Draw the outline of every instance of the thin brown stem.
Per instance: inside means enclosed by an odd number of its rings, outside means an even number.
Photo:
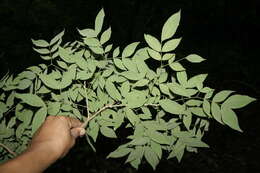
[[[109,104],[107,105],[106,105],[99,110],[95,113],[93,115],[89,115],[86,120],[87,121],[83,121],[85,122],[81,125],[82,128],[86,128],[87,125],[89,121],[96,117],[96,116],[105,110],[109,108],[121,107],[126,106],[121,104],[119,105]]]
[[[2,143],[0,143],[0,146],[4,148],[5,149],[14,156],[17,156],[17,154],[8,147]]]

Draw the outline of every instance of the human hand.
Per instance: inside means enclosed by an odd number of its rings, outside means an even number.
[[[41,149],[54,155],[56,159],[64,157],[75,143],[75,139],[80,136],[83,136],[85,133],[85,129],[81,127],[82,123],[78,120],[73,118],[62,116],[48,116],[44,123],[42,125],[35,133],[33,137],[29,147],[28,150]]]

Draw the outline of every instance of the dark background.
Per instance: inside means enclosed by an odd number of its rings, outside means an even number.
[[[259,42],[257,38],[259,30],[259,20],[257,16],[257,0],[244,1],[240,0],[153,0],[123,0],[119,1],[113,0],[27,0],[0,0],[0,69],[2,77],[8,71],[16,73],[31,65],[41,62],[39,56],[32,51],[30,38],[49,40],[64,28],[66,29],[65,40],[70,41],[79,38],[75,28],[93,27],[96,14],[103,6],[106,13],[105,26],[111,25],[114,46],[120,45],[124,46],[134,41],[143,41],[143,33],[149,33],[159,37],[163,24],[169,16],[181,9],[182,10],[181,23],[176,35],[183,37],[182,42],[176,50],[177,55],[184,56],[195,52],[208,60],[198,65],[187,65],[188,71],[193,74],[202,73],[210,73],[206,83],[217,90],[228,89],[236,90],[241,93],[260,99],[260,80],[258,76],[260,72],[258,52]],[[198,172],[207,173],[227,173],[231,172],[244,173],[248,172],[253,173],[260,172],[260,135],[260,121],[259,100],[243,109],[236,111],[240,122],[240,126],[244,130],[242,134],[214,122],[211,123],[210,132],[205,135],[204,140],[212,147],[208,149],[201,149],[198,154],[185,153],[183,160],[180,164],[174,159],[168,161],[164,158],[160,163],[156,172],[194,173]],[[118,141],[99,137],[96,145],[97,153],[93,153],[84,139],[79,140],[77,144],[65,158],[52,165],[46,172],[82,172],[97,173],[120,172],[136,172],[128,165],[124,165],[124,160],[116,159],[105,160],[106,154],[118,147]],[[144,162],[138,172],[152,172],[151,168]]]

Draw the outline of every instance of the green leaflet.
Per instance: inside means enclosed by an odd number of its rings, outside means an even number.
[[[136,48],[140,42],[134,42],[132,43],[125,47],[125,48],[122,53],[122,57],[131,57],[129,56],[133,55],[133,53],[134,53]]]
[[[144,77],[145,73],[138,73],[134,71],[125,71],[121,73],[121,75],[130,80],[132,80],[136,81],[142,79]]]
[[[173,53],[167,53],[163,55],[162,59],[163,61],[168,60],[170,60],[171,59],[172,63],[175,59],[175,56],[177,56]]]
[[[130,162],[131,166],[135,168],[135,169],[139,169],[138,168],[141,163],[141,159],[136,159]]]
[[[121,60],[117,58],[113,58],[113,61],[116,67],[122,70],[126,70],[126,69],[123,64]]]
[[[199,138],[179,138],[180,141],[188,146],[195,147],[204,147],[208,148],[209,147],[206,143],[202,142]]]
[[[135,87],[141,87],[146,86],[149,82],[150,81],[146,79],[142,79],[138,81],[132,86]]]
[[[118,90],[112,82],[108,81],[107,81],[105,85],[105,88],[109,96],[110,96],[115,100],[120,100],[121,99],[121,95]]]
[[[184,115],[183,118],[183,122],[185,126],[187,129],[188,131],[190,128],[190,127],[192,120],[192,115]]]
[[[179,39],[172,39],[168,41],[164,44],[162,48],[162,52],[169,52],[175,50],[179,44],[181,40],[181,38],[177,38]]]
[[[67,63],[74,63],[75,61],[70,54],[71,52],[67,49],[65,49],[61,47],[60,46],[58,52],[61,59]]]
[[[61,39],[62,39],[62,38],[64,34],[65,30],[62,31],[55,36],[50,42],[50,45],[52,45]]]
[[[233,129],[238,131],[243,132],[239,126],[238,120],[236,115],[234,111],[229,107],[228,107],[223,104],[221,107],[221,109],[222,119],[224,123]]]
[[[39,75],[39,77],[44,84],[48,87],[54,89],[60,89],[61,87],[60,86],[60,82],[56,81],[56,80],[49,77],[47,76],[49,75],[45,75],[41,74],[43,75]]]
[[[24,90],[27,88],[31,86],[32,82],[32,81],[28,79],[24,79],[20,81],[17,87],[17,89]]]
[[[87,38],[92,37],[97,37],[98,34],[95,30],[87,28],[88,29],[85,29],[81,30],[77,29],[81,36],[85,37],[89,37]]]
[[[106,53],[110,52],[113,46],[113,44],[110,44],[106,46],[104,52],[105,50],[105,54]]]
[[[132,150],[127,159],[125,162],[126,163],[131,162],[135,160],[141,160],[143,156],[144,152],[144,147],[140,146],[136,146],[134,150]]]
[[[36,46],[41,47],[48,47],[49,45],[49,43],[47,41],[43,40],[37,40],[31,39],[32,43]]]
[[[226,106],[224,107],[230,107],[228,108],[236,109],[241,108],[256,100],[257,99],[244,95],[233,95],[231,96],[222,104]]]
[[[194,114],[200,117],[207,117],[207,115],[206,115],[201,107],[190,107],[189,110]]]
[[[203,100],[203,106],[202,104],[203,108],[203,109],[206,114],[210,116],[211,114],[210,115],[210,110],[211,110],[209,101],[206,99]]]
[[[36,131],[44,121],[47,115],[47,109],[45,106],[41,108],[35,113],[32,123],[32,133],[33,135]]]
[[[115,133],[113,129],[112,131],[112,129],[105,126],[101,126],[100,128],[100,132],[105,136],[109,138],[117,138],[116,133]]]
[[[162,157],[162,147],[159,143],[152,141],[151,142],[151,148],[157,155],[160,160]]]
[[[120,90],[122,96],[124,97],[129,93],[130,89],[130,85],[129,81],[124,81],[126,82],[122,83]]]
[[[158,41],[160,40],[158,40],[154,37],[148,34],[144,34],[144,37],[146,42],[149,46],[150,47],[154,50],[158,52],[162,51],[161,50],[161,43]]]
[[[33,94],[22,94],[16,93],[15,97],[20,99],[25,103],[31,106],[37,107],[41,107],[46,105],[45,104],[42,99],[38,96]]]
[[[205,60],[204,58],[200,57],[201,56],[194,54],[190,54],[192,55],[188,55],[188,56],[184,58],[193,63],[199,63]]]
[[[159,84],[160,91],[164,94],[169,95],[171,95],[168,87],[166,84]]]
[[[212,101],[215,102],[221,102],[225,100],[228,96],[234,92],[235,91],[228,90],[224,90],[219,92],[213,97]]]
[[[176,73],[178,82],[184,87],[187,85],[187,75],[186,71],[181,71]]]
[[[194,76],[188,80],[187,87],[190,88],[197,87],[201,85],[202,87],[203,85],[203,83],[207,76],[207,74],[201,74]]]
[[[78,71],[76,77],[76,79],[82,80],[86,80],[90,79],[93,75],[95,73],[91,72],[83,71]]]
[[[85,38],[84,41],[84,43],[90,47],[100,47],[101,45],[100,41],[96,38]]]
[[[220,107],[217,103],[213,102],[211,104],[211,110],[213,118],[217,121],[222,124],[224,124],[222,120],[222,116]]]
[[[18,77],[22,79],[25,78],[31,80],[35,79],[36,76],[33,72],[29,71],[25,71],[21,72],[19,75],[18,73]]]
[[[185,103],[186,105],[191,106],[200,106],[203,102],[200,100],[191,99],[186,102]]]
[[[117,158],[122,157],[126,155],[132,151],[132,150],[133,149],[129,148],[120,147],[118,148],[114,151],[109,154],[106,158]]]
[[[59,60],[56,61],[59,66],[64,69],[67,69],[68,67],[68,66],[65,62],[61,61],[57,61]]]
[[[95,143],[100,129],[98,124],[93,120],[92,119],[89,123],[89,128],[87,130],[87,134],[92,137],[92,138]]]
[[[175,94],[187,97],[189,97],[193,94],[191,93],[189,93],[187,89],[186,89],[182,86],[177,83],[169,83],[168,86],[171,91]]]
[[[49,115],[57,115],[59,112],[61,107],[61,103],[59,102],[50,102],[47,104],[48,108],[47,106],[47,111]]]
[[[172,150],[167,159],[169,159],[175,157],[179,160],[177,161],[180,162],[183,156],[185,148],[186,147],[184,143],[182,143],[179,139],[176,144],[172,147]]]
[[[159,77],[158,82],[161,83],[163,83],[167,81],[168,77],[168,73],[167,72],[163,72],[159,74],[158,73]]]
[[[95,21],[95,33],[98,34],[99,34],[102,28],[105,15],[104,10],[103,8],[102,8],[97,15]]]
[[[8,97],[6,101],[6,106],[10,108],[10,107],[14,105],[15,92],[14,91],[12,92],[11,93]]]
[[[143,121],[142,124],[145,128],[152,130],[163,130],[163,131],[167,130],[167,125],[164,123],[160,123],[156,121],[152,120],[148,121],[147,119],[147,121]]]
[[[101,45],[102,45],[108,41],[110,39],[111,35],[111,28],[110,26],[107,30],[102,33],[100,40]]]
[[[158,165],[159,161],[159,159],[157,155],[150,147],[146,146],[144,150],[144,156],[148,163],[152,166],[153,170],[155,170],[157,165]]]
[[[140,122],[140,120],[138,116],[133,112],[134,111],[128,108],[126,108],[125,111],[127,119],[129,120],[132,125],[135,125]]]
[[[171,70],[178,71],[183,71],[186,69],[178,62],[174,62],[168,65],[173,69]]]
[[[160,53],[152,49],[148,48],[147,50],[150,57],[156,60],[161,60],[162,58]]]
[[[145,103],[147,99],[146,100],[146,96],[145,92],[139,91],[134,91],[127,93],[125,96],[127,103],[127,107],[131,108],[135,108],[140,107]]]
[[[114,48],[113,54],[113,58],[117,57],[120,53],[120,48],[118,46],[115,50]]]
[[[184,111],[185,110],[183,106],[176,102],[168,99],[163,99],[165,100],[160,100],[159,103],[162,108],[167,112],[174,114],[182,114]]]
[[[149,58],[149,56],[147,52],[147,47],[143,47],[145,48],[141,48],[137,50],[132,58],[134,59],[132,60],[139,60],[144,61]]]
[[[150,141],[149,138],[145,137],[136,137],[138,138],[134,138],[130,143],[132,145],[144,145],[148,143]]]
[[[45,48],[33,48],[33,51],[34,49],[37,53],[42,54],[49,54],[50,52],[50,50]],[[48,60],[47,58],[46,60]]]
[[[122,62],[125,67],[130,71],[138,72],[137,71],[137,67],[135,63],[131,60],[128,58],[122,58]]]
[[[147,128],[146,133],[148,136],[150,138],[154,141],[160,144],[169,144],[169,141],[166,137],[166,136],[159,132],[154,130],[148,129]]]
[[[111,67],[110,69],[104,70],[102,74],[103,77],[108,77],[113,73],[113,69]]]
[[[180,12],[182,11],[178,11],[178,12],[174,14],[170,17],[167,20],[163,26],[161,36],[161,41],[163,41],[172,37],[175,33],[179,25],[180,17]]]
[[[27,125],[23,123],[21,124],[17,127],[16,132],[15,131],[16,138],[19,138],[17,139],[21,138],[27,126]]]

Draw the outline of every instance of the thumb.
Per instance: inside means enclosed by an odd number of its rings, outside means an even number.
[[[77,137],[85,135],[86,132],[84,128],[76,127],[78,128],[75,128],[71,129],[71,134],[74,138],[78,138]]]

